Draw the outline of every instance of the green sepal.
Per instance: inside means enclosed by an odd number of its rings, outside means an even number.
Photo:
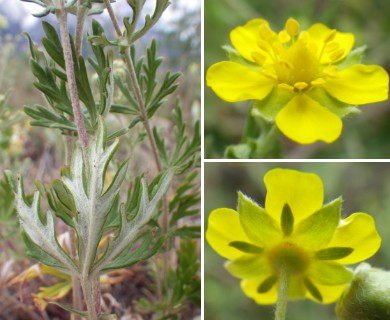
[[[336,64],[339,70],[342,70],[357,64],[361,64],[363,56],[368,46],[364,45],[359,47],[358,47],[353,50],[342,60],[337,64]]]
[[[245,253],[256,254],[262,253],[264,250],[264,249],[260,247],[247,242],[241,241],[234,241],[229,243],[229,246],[233,247]]]
[[[307,278],[305,277],[303,281],[306,288],[314,298],[321,302],[323,301],[323,298],[320,292],[316,286]]]
[[[319,260],[334,260],[341,259],[348,256],[349,255],[354,251],[354,249],[349,247],[332,247],[320,250],[315,253],[315,257]]]
[[[257,64],[253,62],[249,61],[242,57],[238,51],[231,46],[229,45],[226,45],[222,46],[223,51],[224,50],[230,61],[243,65],[257,72],[261,71],[262,67]]]
[[[251,155],[254,149],[254,144],[247,144],[243,143],[241,144],[233,145],[229,145],[225,150],[224,156],[225,158],[236,159],[247,159],[252,158]]]
[[[344,103],[336,99],[329,94],[322,88],[315,88],[309,91],[308,95],[323,106],[330,110],[332,112],[340,117],[344,117],[359,114],[362,112],[357,108]]]
[[[287,202],[283,207],[281,217],[281,227],[283,232],[285,236],[288,236],[292,234],[294,229],[294,217],[290,207]]]
[[[308,249],[312,248],[315,249],[327,244],[331,240],[338,225],[341,217],[341,210],[342,198],[340,197],[325,205],[320,209],[316,212],[303,220],[298,224],[294,233],[296,239],[300,241],[300,243],[305,243]]]
[[[256,118],[256,117],[260,117],[269,122],[274,122],[276,116],[282,108],[284,108],[288,103],[294,96],[294,93],[289,92],[286,90],[282,90],[276,87],[275,87],[265,99],[256,101],[253,105],[251,109],[251,115]]]
[[[237,211],[238,211],[241,224],[245,232],[251,241],[264,247],[271,239],[274,240],[280,238],[280,229],[275,220],[261,207],[257,204],[251,199],[240,192],[238,192],[238,200]]]
[[[257,289],[257,292],[262,294],[267,292],[275,285],[278,280],[278,277],[275,275],[273,275],[267,278],[261,283]]]

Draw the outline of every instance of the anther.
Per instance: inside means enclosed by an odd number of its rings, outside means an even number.
[[[279,85],[278,83],[278,88],[284,90],[291,92],[295,91],[294,90],[294,87],[285,83],[280,83]]]
[[[324,42],[327,43],[333,40],[334,40],[335,36],[336,36],[337,32],[335,29],[331,29],[333,30],[330,30],[326,37],[325,36]]]
[[[323,86],[326,82],[323,78],[318,78],[316,79],[312,81],[311,80],[311,85],[315,87],[319,87]]]
[[[345,49],[341,48],[336,51],[331,53],[330,55],[329,53],[329,58],[333,61],[335,61],[339,59],[344,55],[345,51]]]
[[[273,48],[275,53],[279,55],[281,55],[285,50],[280,42],[274,42],[272,45]]]
[[[293,19],[294,18],[290,18],[286,21],[285,28],[286,32],[291,36],[295,36],[296,35],[299,33],[300,26],[297,20]]]
[[[293,67],[288,61],[284,60],[280,60],[279,63],[279,65],[288,69],[291,70],[293,69]]]
[[[263,70],[263,75],[264,75],[269,78],[275,80],[277,79],[277,77],[275,73],[269,70]]]
[[[279,32],[278,37],[279,41],[282,43],[286,43],[290,41],[291,40],[291,36],[288,34],[286,30],[283,30]]]
[[[308,86],[308,84],[304,82],[296,82],[294,85],[295,88],[301,91],[302,90],[306,89]]]
[[[259,51],[253,51],[251,54],[251,56],[256,63],[261,65],[266,61],[267,57],[265,54]]]
[[[264,51],[268,52],[269,50],[269,43],[263,40],[259,40],[258,42],[257,40],[257,46]]]
[[[334,77],[334,78],[338,76],[337,71],[337,67],[333,65],[334,66],[330,66],[323,69],[323,73],[328,76],[330,77]]]
[[[339,43],[335,42],[330,42],[326,44],[325,48],[325,52],[329,53],[333,51],[338,50],[340,47]]]

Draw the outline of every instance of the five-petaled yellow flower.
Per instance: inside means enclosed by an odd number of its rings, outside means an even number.
[[[274,121],[281,132],[289,138],[299,143],[308,144],[320,140],[330,143],[340,136],[342,128],[341,117],[358,111],[354,106],[386,100],[388,96],[388,88],[389,78],[387,72],[379,66],[359,64],[362,48],[351,51],[354,44],[354,35],[350,33],[341,33],[322,24],[315,24],[305,31],[300,31],[300,24],[290,17],[285,24],[285,29],[277,33],[272,30],[266,20],[255,19],[231,31],[230,38],[235,49],[230,55],[231,61],[222,61],[211,66],[207,73],[207,83],[221,99],[231,102],[250,100],[258,101],[253,105],[252,114],[259,115],[269,121]]]
[[[304,173],[288,169],[273,169],[266,174],[264,180],[267,190],[265,208],[261,207],[240,192],[237,211],[225,208],[216,209],[210,213],[206,237],[211,247],[220,255],[230,260],[224,265],[231,274],[241,279],[241,287],[245,294],[260,304],[272,304],[276,302],[279,279],[282,268],[290,274],[288,297],[291,299],[308,298],[318,302],[327,303],[334,302],[341,294],[346,285],[352,279],[352,273],[342,265],[356,263],[372,256],[380,247],[381,239],[376,230],[374,220],[369,214],[359,212],[351,215],[345,219],[341,219],[341,197],[323,206],[324,191],[321,179],[313,173]]]

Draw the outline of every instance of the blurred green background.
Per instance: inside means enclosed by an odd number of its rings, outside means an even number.
[[[302,28],[308,28],[312,23],[320,22],[341,31],[354,33],[356,38],[355,47],[366,44],[368,48],[363,63],[368,64],[378,64],[390,71],[390,21],[389,17],[390,7],[390,0],[278,0],[269,1],[247,0],[240,1],[234,0],[206,0],[204,4],[204,16],[205,34],[204,38],[205,58],[205,71],[211,64],[227,59],[220,46],[230,43],[229,34],[232,29],[254,18],[259,17],[267,19],[275,31],[283,29],[286,18],[295,17],[301,24]],[[390,150],[388,141],[390,140],[390,104],[389,101],[361,107],[362,114],[344,119],[344,127],[342,135],[335,143],[328,145],[321,141],[311,145],[298,145],[283,137],[286,158],[390,158]],[[246,115],[250,106],[248,102],[232,104],[221,100],[206,86],[205,93],[205,106],[204,110],[205,118],[205,158],[222,158],[226,146],[239,143],[243,131]]]
[[[323,181],[325,192],[325,204],[341,195],[344,199],[342,212],[343,218],[355,212],[365,212],[371,214],[375,219],[377,228],[382,238],[382,245],[377,254],[368,261],[371,265],[385,269],[390,270],[390,163],[245,163],[205,163],[204,186],[205,230],[207,228],[208,214],[214,209],[222,207],[236,208],[237,194],[239,190],[253,199],[260,204],[264,206],[266,190],[263,182],[263,178],[266,172],[273,168],[290,168],[318,174]],[[251,319],[264,320],[273,319],[274,306],[261,306],[245,296],[239,286],[240,280],[232,276],[224,269],[223,265],[226,260],[213,251],[205,239],[204,266],[205,320],[224,320]],[[317,304],[309,300],[289,301],[286,320],[335,320],[334,304],[327,305]]]

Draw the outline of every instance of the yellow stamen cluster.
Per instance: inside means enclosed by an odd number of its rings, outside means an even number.
[[[263,66],[263,74],[272,79],[278,80],[278,88],[292,92],[300,92],[323,86],[326,82],[326,78],[331,77],[337,77],[337,68],[331,64],[340,59],[346,52],[335,39],[337,34],[336,30],[330,30],[328,34],[323,38],[322,44],[317,42],[312,39],[308,32],[304,31],[300,32],[300,24],[294,19],[289,17],[283,30],[276,34],[267,23],[261,24],[259,30],[258,51],[252,52],[252,58],[258,64]],[[328,65],[321,65],[321,59],[326,56],[329,61]]]

